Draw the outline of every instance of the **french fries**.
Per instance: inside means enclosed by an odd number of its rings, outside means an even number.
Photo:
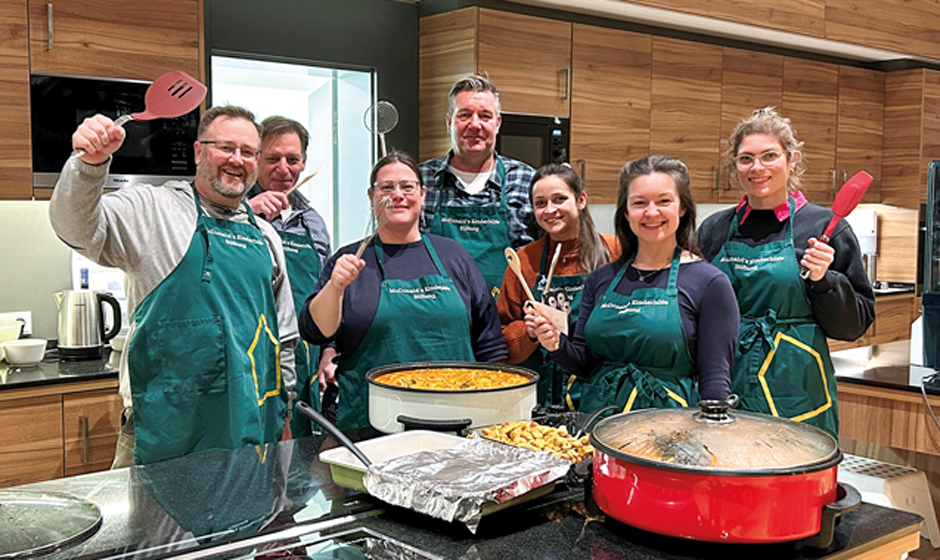
[[[577,439],[568,434],[567,428],[563,426],[557,428],[546,426],[530,421],[516,421],[501,424],[479,430],[482,435],[493,440],[534,450],[549,452],[558,457],[577,463],[591,455],[594,449],[589,443],[588,435]]]

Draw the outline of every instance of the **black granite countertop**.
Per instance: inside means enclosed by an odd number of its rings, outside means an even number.
[[[47,351],[42,362],[35,366],[29,367],[19,367],[9,366],[4,362],[0,364],[0,391],[5,390],[45,385],[49,385],[105,378],[115,378],[118,374],[118,361],[121,354],[105,348],[101,358],[84,360],[60,360],[57,349],[53,348]]]
[[[837,381],[841,383],[854,383],[920,393],[922,387],[930,394],[940,395],[940,383],[924,383],[925,378],[929,380],[937,371],[931,368],[911,364],[910,355],[910,340],[899,341],[831,353]]]
[[[331,441],[320,436],[261,447],[202,454],[156,464],[91,474],[23,486],[13,489],[65,493],[93,502],[102,510],[103,524],[92,537],[43,558],[164,558],[188,552],[188,558],[257,557],[282,557],[287,550],[296,557],[325,559],[356,558],[505,560],[516,559],[596,560],[625,558],[654,560],[738,558],[787,559],[822,558],[846,558],[884,541],[915,533],[923,520],[917,515],[864,503],[856,510],[845,514],[837,525],[834,544],[827,550],[801,549],[791,543],[764,545],[709,544],[654,535],[610,520],[587,521],[574,508],[584,489],[563,484],[550,495],[485,517],[474,536],[463,525],[447,523],[385,504],[334,485],[327,466],[315,459],[319,451]]]

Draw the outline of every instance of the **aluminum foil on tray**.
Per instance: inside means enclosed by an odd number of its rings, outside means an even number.
[[[548,454],[476,438],[467,440],[447,449],[423,451],[402,456],[370,467],[363,477],[365,486],[370,494],[390,504],[407,508],[447,521],[458,521],[465,524],[474,534],[483,515],[484,503],[489,502],[503,503],[564,477],[570,466],[569,462]]]

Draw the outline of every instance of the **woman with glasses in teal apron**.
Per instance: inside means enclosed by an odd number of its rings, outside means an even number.
[[[731,135],[727,158],[728,176],[747,193],[736,207],[712,215],[703,224],[699,237],[704,255],[729,277],[739,300],[741,324],[732,377],[732,390],[741,397],[740,408],[809,423],[838,437],[836,384],[826,338],[854,340],[864,334],[874,318],[874,295],[862,264],[858,241],[848,224],[841,219],[827,244],[819,239],[833,215],[829,209],[809,203],[799,189],[804,168],[801,146],[789,121],[770,109],[760,109],[741,121]],[[800,278],[801,265],[810,271],[806,279]]]
[[[580,315],[572,337],[562,335],[544,318],[531,311],[526,316],[527,327],[533,331],[554,361],[583,380],[580,410],[589,411],[612,405],[625,412],[639,409],[695,406],[700,398],[725,400],[729,395],[731,361],[738,328],[737,308],[730,282],[718,269],[700,257],[694,236],[696,209],[691,193],[688,169],[680,160],[658,156],[651,156],[626,163],[622,171],[614,226],[624,254],[613,263],[600,267],[588,276],[582,294]]]
[[[522,274],[534,296],[542,302],[568,314],[570,333],[577,321],[584,281],[590,272],[620,256],[620,247],[615,236],[598,233],[587,206],[587,195],[580,177],[574,169],[564,164],[549,164],[539,169],[533,177],[529,194],[542,235],[535,241],[518,250]],[[562,406],[569,410],[576,410],[580,390],[573,375],[555,364],[540,346],[534,334],[526,329],[524,305],[526,301],[525,292],[516,274],[507,268],[500,290],[501,297],[497,301],[503,336],[509,352],[509,363],[522,365],[539,372],[538,402],[544,406]],[[559,256],[553,269],[552,264],[556,251]]]
[[[373,211],[382,225],[359,259],[356,255],[360,242],[343,247],[328,260],[315,291],[301,311],[299,320],[302,337],[313,344],[335,343],[340,357],[335,374],[339,389],[337,426],[357,438],[375,435],[369,424],[366,373],[376,367],[398,363],[436,361],[504,361],[507,355],[494,302],[483,276],[465,249],[454,240],[430,234],[422,235],[417,227],[425,194],[417,164],[408,154],[394,152],[375,163],[368,192]]]

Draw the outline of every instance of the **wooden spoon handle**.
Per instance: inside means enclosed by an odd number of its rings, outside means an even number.
[[[299,181],[293,186],[283,193],[286,195],[288,195],[311,179],[315,176],[322,170],[324,166],[320,166],[319,168],[309,175]]]
[[[525,292],[528,299],[533,302],[536,301],[521,271],[521,266],[519,258],[516,252],[511,247],[507,247],[504,251],[504,254],[510,267],[516,275]]]

